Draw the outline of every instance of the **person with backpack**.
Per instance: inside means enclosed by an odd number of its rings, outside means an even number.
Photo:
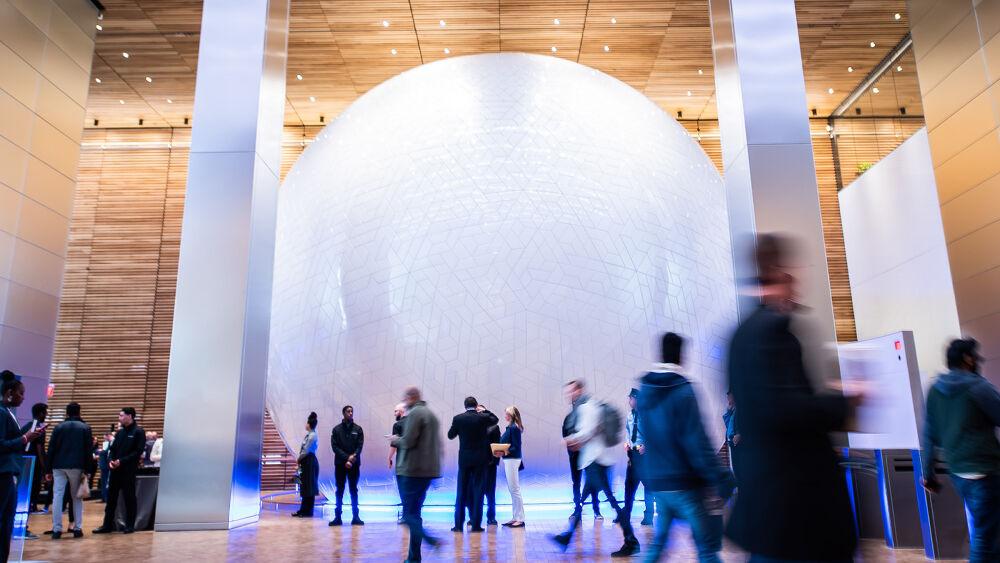
[[[661,340],[662,363],[641,378],[637,401],[639,428],[645,439],[645,454],[638,456],[639,470],[648,496],[652,496],[659,516],[653,541],[645,556],[647,562],[657,562],[665,546],[673,519],[682,519],[688,522],[698,554],[698,561],[705,563],[718,563],[722,542],[721,499],[730,496],[734,487],[732,475],[720,462],[709,442],[695,393],[690,381],[682,375],[681,365],[683,338],[674,333],[666,333]]]
[[[938,377],[928,392],[922,444],[923,486],[929,491],[937,493],[941,488],[934,471],[936,448],[941,449],[955,487],[961,496],[971,517],[970,528],[970,562],[1000,561],[1000,443],[997,439],[996,430],[1000,425],[1000,394],[992,384],[980,375],[981,356],[978,351],[978,343],[973,338],[953,340],[947,350],[947,364],[950,371]]]
[[[624,539],[623,547],[611,554],[612,557],[628,557],[639,553],[640,547],[630,522],[614,496],[610,483],[610,468],[615,464],[618,454],[618,446],[622,441],[622,419],[619,413],[611,406],[593,399],[585,394],[585,383],[581,380],[573,380],[565,384],[564,391],[567,401],[577,405],[578,412],[577,431],[564,439],[568,448],[579,450],[578,466],[584,473],[584,484],[581,498],[603,491],[619,519]],[[566,531],[550,538],[565,551],[581,521],[582,506],[578,500]]]

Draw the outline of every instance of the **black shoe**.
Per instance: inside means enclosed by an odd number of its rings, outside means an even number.
[[[480,526],[475,526],[470,529],[470,532],[475,533],[480,533],[485,531],[485,529]]]
[[[612,553],[610,557],[629,557],[638,554],[640,550],[638,543],[630,543],[626,542],[618,551]]]
[[[83,533],[82,529],[73,529],[72,532],[74,538],[82,538],[84,534]]]
[[[52,535],[54,533],[53,530],[48,530],[44,532],[43,531],[43,535]]]
[[[550,540],[557,544],[561,549],[561,550],[565,552],[571,539],[571,535],[565,531],[564,533],[549,536]]]
[[[366,524],[358,517],[354,517],[351,522],[352,527],[353,526],[363,526]]]
[[[653,524],[653,520],[651,519],[643,519],[640,523],[641,526],[652,526]]]
[[[298,511],[291,513],[291,517],[302,517],[302,514]]]
[[[496,526],[498,525],[498,521],[494,520],[488,520],[487,523],[488,526]]]
[[[52,539],[54,540],[58,540],[61,538],[62,532],[57,532],[53,531],[51,535]]]
[[[463,531],[462,527],[458,526],[451,528],[451,532],[462,533]]]
[[[400,518],[397,521],[397,525],[404,525],[405,523],[404,519]]]
[[[525,523],[523,522],[521,522],[517,524],[512,524],[508,527],[513,528],[523,528],[525,527]]]
[[[108,527],[102,526],[93,530],[92,529],[92,534],[109,534],[115,531],[114,530],[114,529]]]
[[[620,522],[620,518],[616,516],[613,520],[612,523],[615,524],[619,524]]]
[[[328,523],[329,526],[342,526],[342,521],[341,517],[338,516]]]
[[[126,528],[123,530],[123,534],[131,534],[135,532],[134,528]]]

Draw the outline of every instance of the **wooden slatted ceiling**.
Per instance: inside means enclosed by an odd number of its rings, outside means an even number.
[[[292,0],[285,124],[317,124],[322,115],[328,123],[359,96],[380,83],[414,66],[450,56],[495,52],[528,52],[572,59],[611,74],[642,91],[673,116],[680,110],[686,118],[716,118],[708,0]],[[201,0],[107,0],[102,32],[98,34],[93,76],[103,81],[92,83],[87,115],[89,126],[134,127],[142,117],[145,127],[180,126],[192,111],[201,11]],[[809,107],[825,117],[905,34],[908,28],[904,0],[800,0],[796,2]],[[888,108],[890,97],[883,97],[886,111],[906,107],[912,115],[920,101],[914,66],[908,63],[895,79],[896,108]]]

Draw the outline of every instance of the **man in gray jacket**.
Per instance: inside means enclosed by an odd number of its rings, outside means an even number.
[[[91,428],[80,419],[80,405],[74,402],[66,406],[66,419],[55,427],[52,433],[48,448],[48,456],[54,484],[52,507],[53,527],[52,540],[59,540],[62,534],[62,518],[63,500],[68,485],[72,502],[74,519],[72,533],[75,539],[83,536],[81,527],[83,520],[83,500],[76,495],[80,485],[86,478],[84,471],[90,459],[93,442]]]
[[[403,401],[407,407],[408,413],[404,420],[402,436],[392,435],[390,445],[398,450],[396,470],[403,508],[403,520],[410,530],[409,550],[406,561],[410,562],[421,561],[421,544],[424,539],[434,548],[440,543],[438,539],[425,533],[422,523],[421,510],[431,481],[441,476],[441,451],[440,428],[438,419],[421,398],[420,389],[411,386],[404,392]]]

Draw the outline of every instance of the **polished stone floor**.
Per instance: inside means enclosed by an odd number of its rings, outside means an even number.
[[[401,561],[405,554],[407,531],[394,523],[395,513],[388,509],[363,509],[362,516],[368,523],[363,527],[327,527],[328,514],[308,520],[292,519],[289,505],[267,505],[258,523],[228,532],[187,532],[118,534],[93,537],[89,531],[100,523],[103,505],[89,500],[85,507],[85,537],[52,541],[48,536],[25,543],[24,560],[60,562],[155,562],[172,563],[194,561],[268,562],[281,561]],[[564,507],[528,506],[527,511],[527,528],[514,530],[492,527],[482,534],[457,534],[450,532],[450,513],[446,507],[432,507],[425,516],[430,530],[445,541],[439,551],[425,551],[424,560],[432,561],[607,561],[609,553],[621,545],[621,532],[610,520],[594,521],[588,514],[578,536],[564,555],[545,536],[561,531],[566,523]],[[864,542],[858,558],[863,561],[910,562],[926,561],[921,550],[889,550],[880,542]],[[696,561],[688,529],[678,524],[672,532],[668,561]],[[32,515],[28,523],[36,534],[51,528],[51,516]],[[721,557],[726,561],[740,562],[747,558],[728,543]],[[647,544],[653,531],[650,527],[637,527],[640,542]],[[502,521],[510,514],[502,508],[497,517]]]

